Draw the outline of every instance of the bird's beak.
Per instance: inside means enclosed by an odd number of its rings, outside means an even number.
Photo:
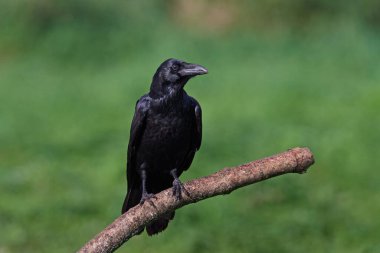
[[[208,70],[204,67],[200,65],[195,64],[185,63],[184,65],[183,63],[182,69],[181,69],[177,72],[182,76],[188,76],[192,77],[193,76],[207,74],[208,72]]]

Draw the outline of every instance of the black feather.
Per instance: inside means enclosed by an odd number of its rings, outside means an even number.
[[[122,213],[126,212],[134,206],[150,197],[150,193],[157,193],[172,186],[178,188],[178,178],[182,172],[190,167],[196,151],[200,148],[202,136],[202,124],[201,107],[195,99],[187,95],[183,88],[189,79],[197,75],[206,74],[207,70],[202,66],[188,63],[174,59],[169,59],[160,65],[155,74],[152,81],[150,92],[139,99],[136,104],[135,113],[132,121],[128,148],[127,165],[127,176],[128,186],[127,195],[123,204]],[[163,231],[174,216],[174,212],[161,217],[146,227],[147,233],[152,235]]]

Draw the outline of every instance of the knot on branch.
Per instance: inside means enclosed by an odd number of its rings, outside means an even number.
[[[314,165],[314,158],[309,148],[301,148],[297,147],[297,148],[290,149],[289,151],[291,151],[295,158],[297,163],[297,165],[295,168],[294,172],[302,174],[306,172],[309,166],[310,167],[313,163]]]

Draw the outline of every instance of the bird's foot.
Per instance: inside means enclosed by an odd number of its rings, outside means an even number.
[[[183,185],[182,182],[178,179],[174,179],[173,184],[173,196],[175,196],[177,200],[180,200],[182,197],[182,192],[184,192],[188,197],[189,195],[189,193]]]
[[[146,193],[143,193],[140,201],[140,205],[144,204],[145,201],[147,201],[152,205],[154,205],[151,199],[154,198],[152,199],[157,199],[157,197],[153,194],[145,192]]]

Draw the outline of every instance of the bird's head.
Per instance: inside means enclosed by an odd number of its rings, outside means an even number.
[[[190,78],[199,75],[207,74],[208,70],[200,65],[188,63],[183,61],[171,58],[165,61],[160,65],[155,74],[153,78],[151,89],[151,93],[154,93],[162,95],[169,94],[175,91],[181,90]]]

